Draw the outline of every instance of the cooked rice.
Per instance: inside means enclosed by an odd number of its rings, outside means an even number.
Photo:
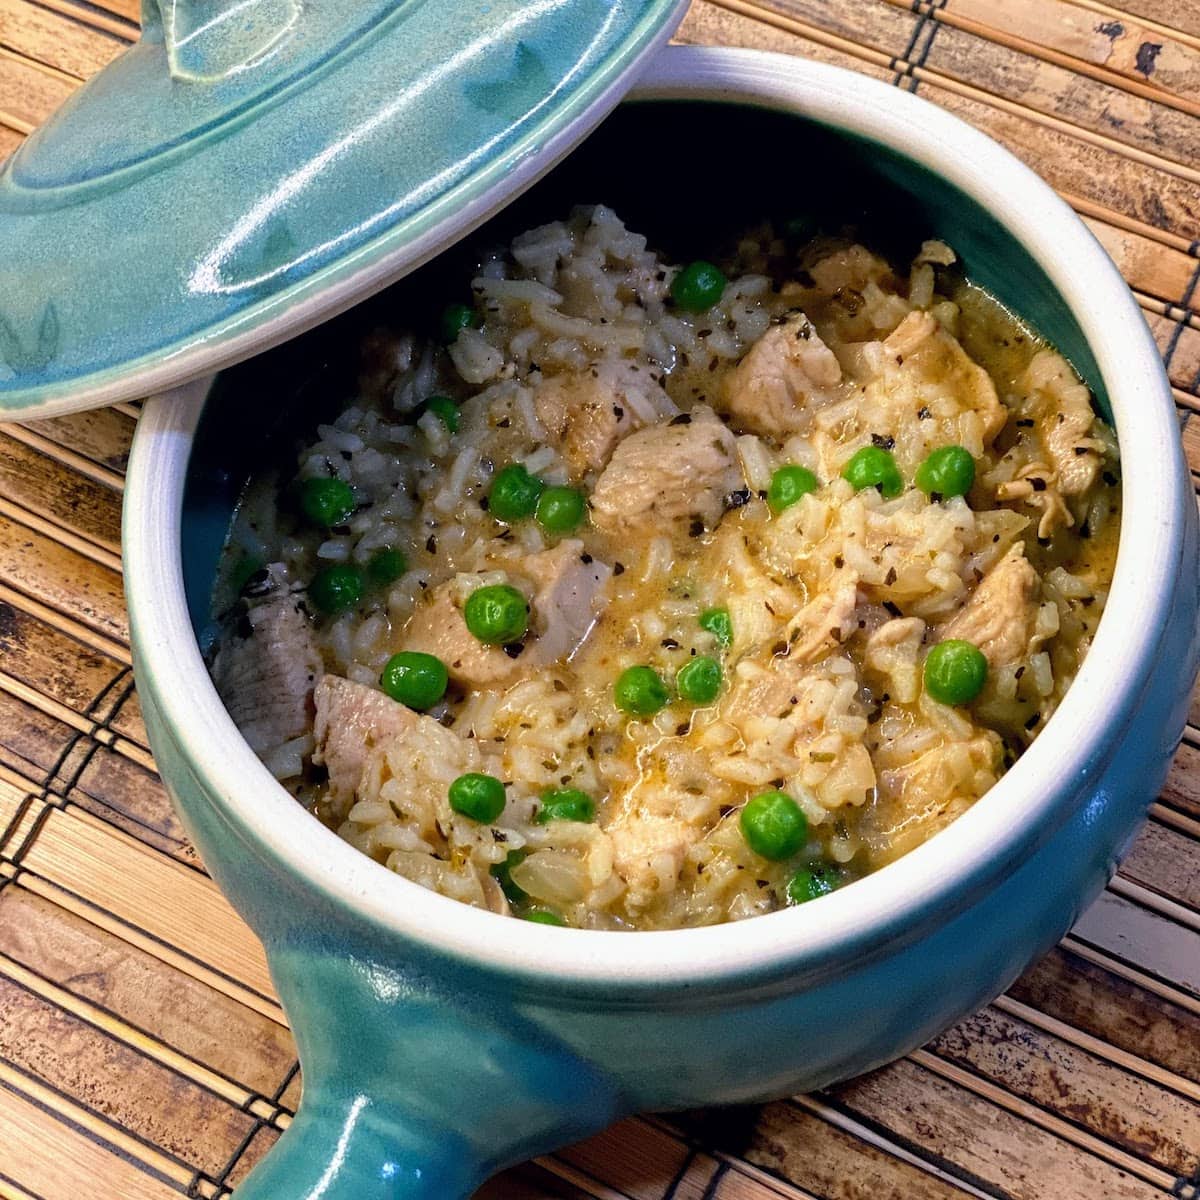
[[[302,589],[324,564],[367,564],[379,547],[402,547],[410,564],[402,577],[349,612],[313,625],[325,671],[372,688],[428,596],[445,584],[455,606],[481,584],[520,580],[529,558],[560,543],[532,520],[504,527],[482,505],[498,467],[516,461],[548,483],[595,487],[598,469],[582,469],[536,404],[556,380],[580,389],[620,371],[622,420],[649,429],[713,405],[726,414],[732,369],[799,306],[839,361],[844,380],[813,403],[811,419],[775,434],[747,431],[734,413],[737,473],[746,490],[714,528],[673,532],[664,523],[621,537],[590,525],[577,533],[580,552],[614,568],[601,619],[569,660],[528,667],[502,687],[459,688],[410,730],[374,748],[348,797],[314,772],[312,727],[259,749],[268,766],[345,839],[391,869],[454,898],[502,912],[548,906],[572,926],[661,929],[743,918],[780,907],[798,864],[831,863],[847,883],[927,839],[986,792],[1053,713],[1090,642],[1111,575],[1119,517],[1113,433],[1096,418],[1076,443],[1100,476],[1073,495],[1047,458],[1058,412],[1087,394],[1062,358],[952,271],[953,250],[928,241],[906,274],[849,241],[821,239],[796,251],[768,227],[748,233],[726,264],[730,279],[717,305],[693,315],[669,301],[675,271],[605,208],[595,206],[524,234],[484,260],[472,285],[482,327],[465,329],[445,352],[405,332],[376,345],[361,395],[300,455],[296,479],[333,476],[350,483],[359,506],[345,525],[321,535],[299,525],[278,501],[291,476],[256,482],[232,531],[227,564],[278,562],[285,589]],[[971,708],[947,708],[924,693],[921,668],[929,648],[1013,547],[1020,547],[1042,580],[1023,612],[1029,634],[1015,659],[994,664],[985,692]],[[668,682],[696,655],[720,657],[725,679],[717,702],[695,709],[677,698],[648,720],[631,720],[612,703],[613,678],[628,665],[649,664]],[[774,788],[792,795],[809,821],[808,845],[782,864],[751,852],[739,829],[739,811],[751,795]],[[910,485],[920,461],[949,440],[967,447],[979,465],[972,495],[938,502]],[[487,771],[506,782],[507,807],[493,825],[476,823],[450,809],[447,787],[466,771]],[[888,445],[910,486],[893,500],[839,477],[851,455],[871,442]],[[947,348],[943,374],[904,373],[903,363],[935,336],[985,367],[1003,403],[1000,432],[990,428],[977,371]],[[763,501],[774,469],[789,462],[811,468],[825,485],[775,516]],[[599,822],[536,821],[543,793],[567,785],[599,800]],[[807,661],[794,662],[816,601],[846,602]],[[735,635],[728,650],[698,624],[701,612],[727,606]],[[451,395],[461,406],[457,433],[420,405],[432,394]],[[512,867],[507,900],[495,874],[507,858]],[[232,634],[222,655],[245,648]]]

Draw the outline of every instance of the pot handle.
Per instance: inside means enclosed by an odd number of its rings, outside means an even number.
[[[467,1200],[486,1174],[449,1132],[434,1128],[420,1129],[388,1105],[361,1094],[308,1094],[295,1119],[272,1150],[237,1189],[237,1200]]]
[[[299,1112],[278,1143],[237,1189],[239,1200],[465,1200],[494,1171],[599,1131],[625,1113],[614,1084],[528,1013],[528,1005],[495,985],[486,990],[476,973],[462,974],[441,964],[431,973],[360,956],[348,945],[281,947],[266,941],[272,976],[297,1042],[304,1084]]]

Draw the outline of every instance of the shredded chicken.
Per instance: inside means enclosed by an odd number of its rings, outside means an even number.
[[[1101,468],[1106,447],[1104,441],[1092,435],[1098,419],[1091,406],[1088,389],[1080,382],[1062,356],[1052,350],[1042,350],[1036,354],[1018,384],[1034,401],[1040,432],[1055,473],[1058,492],[1067,497],[1080,495],[1093,485]]]
[[[971,642],[983,653],[992,669],[1018,663],[1031,652],[1039,606],[1040,580],[1034,568],[1025,558],[1023,546],[1013,547],[981,581],[962,609],[939,629],[939,640],[958,638]]]
[[[784,638],[788,656],[800,662],[813,663],[841,644],[856,629],[857,583],[853,572],[848,572],[849,579],[834,590],[820,594],[802,608],[787,625]]]
[[[983,453],[1004,425],[1008,415],[987,372],[968,357],[958,340],[947,333],[927,311],[911,311],[883,341],[879,373],[865,385],[864,407],[885,413],[884,428],[873,429],[874,433],[898,435],[912,424],[914,416],[921,413],[922,431],[937,444],[960,444],[977,457]]]
[[[895,618],[884,623],[868,637],[864,655],[865,666],[887,679],[887,692],[895,700],[906,704],[915,701],[920,691],[919,653],[926,630],[926,622],[919,618]]]

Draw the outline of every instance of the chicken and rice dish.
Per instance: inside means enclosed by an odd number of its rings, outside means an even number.
[[[768,224],[750,231],[722,258],[669,265],[605,207],[531,230],[488,256],[433,335],[382,329],[362,345],[357,396],[283,471],[250,482],[231,529],[214,605],[224,627],[210,664],[217,688],[252,748],[296,797],[339,835],[387,868],[453,899],[529,920],[595,929],[661,929],[713,924],[801,904],[844,886],[920,844],[981,798],[1038,734],[1075,676],[1102,613],[1116,553],[1120,498],[1115,438],[1066,360],[961,275],[952,248],[931,240],[900,267],[847,238],[796,239]]]

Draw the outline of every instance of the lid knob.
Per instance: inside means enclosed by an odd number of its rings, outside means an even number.
[[[260,64],[277,52],[291,37],[301,18],[301,0],[143,0],[142,16],[143,36],[161,36],[166,48],[170,76],[177,81],[212,83],[240,73]]]

